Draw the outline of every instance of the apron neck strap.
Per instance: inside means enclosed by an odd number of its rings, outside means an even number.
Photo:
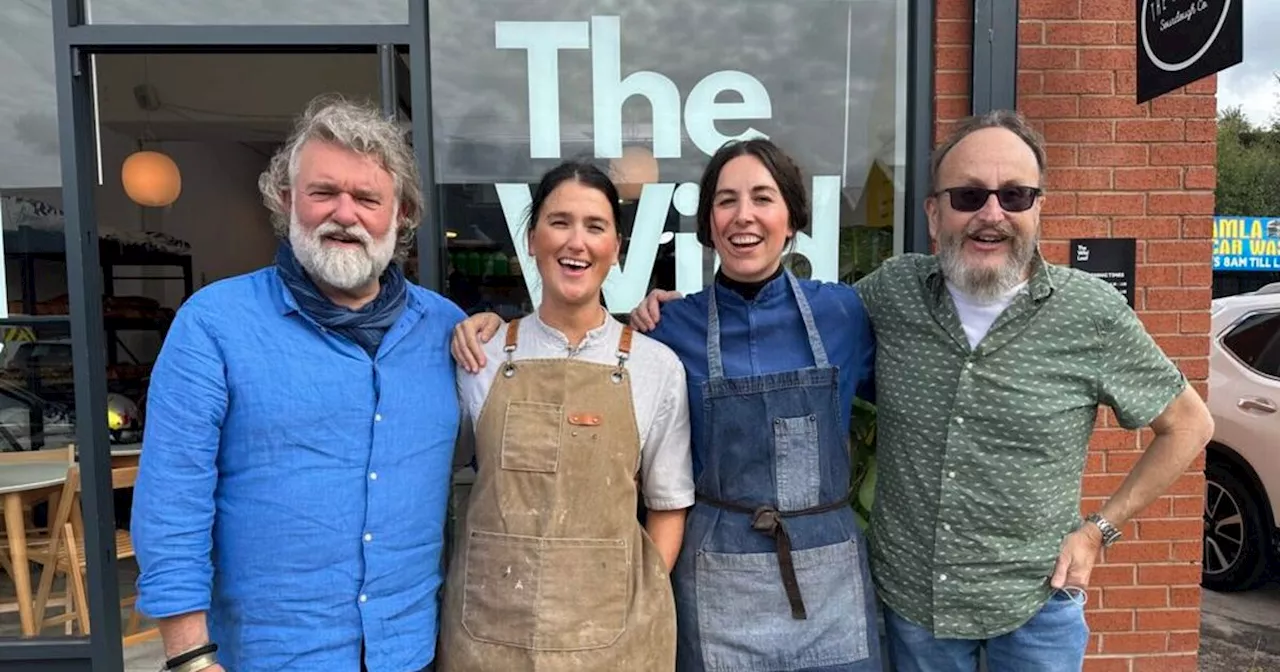
[[[619,341],[618,348],[618,356],[624,359],[630,355],[634,330],[630,325],[624,325]]]
[[[788,269],[783,274],[786,278],[794,296],[803,322],[816,367],[821,368],[828,368],[830,363],[816,326],[810,305],[797,279]],[[714,282],[709,289],[707,346],[709,370],[709,377],[713,379],[724,378],[723,362],[720,339],[720,325],[716,297],[716,287]]]

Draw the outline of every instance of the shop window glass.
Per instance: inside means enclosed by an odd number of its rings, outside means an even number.
[[[906,67],[906,0],[825,1],[797,3],[714,0],[661,2],[440,0],[430,3],[435,150],[440,216],[448,238],[448,294],[467,311],[495,310],[509,317],[531,310],[538,296],[535,268],[527,256],[521,223],[532,186],[543,172],[565,158],[590,158],[616,177],[624,197],[624,257],[605,286],[610,312],[626,313],[654,286],[694,293],[711,280],[715,256],[696,243],[694,228],[698,177],[709,156],[728,138],[766,134],[797,159],[807,177],[813,213],[790,264],[799,275],[852,283],[902,247]]]
[[[74,441],[74,404],[65,249],[51,17],[46,3],[0,3],[0,80],[6,83],[0,90],[0,227],[3,231],[5,305],[0,310],[0,452],[23,451],[64,446]]]
[[[336,2],[330,0],[176,0],[86,0],[89,23],[105,24],[194,25],[202,24],[265,25],[327,24],[374,25],[408,24],[408,0],[362,0],[358,2]]]
[[[0,307],[0,478],[8,500],[21,502],[22,516],[8,516],[0,529],[0,552],[8,560],[0,574],[0,639],[64,634],[65,624],[40,624],[19,614],[19,603],[34,605],[41,577],[56,575],[48,571],[50,556],[39,539],[51,523],[50,495],[61,492],[75,443],[76,417],[65,247],[65,234],[50,2],[0,2],[0,144],[0,226],[4,271],[0,278],[4,302]],[[48,620],[66,613],[62,592],[63,573],[58,572],[59,582],[45,615]],[[30,562],[14,563],[10,560],[20,537]],[[27,578],[28,600],[18,600],[18,575]]]

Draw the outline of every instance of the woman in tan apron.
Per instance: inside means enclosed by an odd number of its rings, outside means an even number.
[[[459,374],[459,395],[474,427],[476,477],[446,582],[437,668],[442,672],[619,670],[669,672],[675,665],[675,609],[668,573],[680,549],[686,509],[694,503],[684,367],[670,350],[616,321],[601,306],[601,287],[620,250],[618,193],[606,175],[587,163],[565,163],[543,176],[530,205],[528,244],[541,278],[542,302],[534,314],[512,322],[489,343],[488,364],[477,376]],[[643,528],[636,517],[637,499],[642,493],[650,513]]]

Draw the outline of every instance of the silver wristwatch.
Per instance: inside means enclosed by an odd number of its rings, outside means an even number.
[[[1112,523],[1095,512],[1086,517],[1086,521],[1092,523],[1097,526],[1101,533],[1103,547],[1109,547],[1122,537],[1122,533]]]

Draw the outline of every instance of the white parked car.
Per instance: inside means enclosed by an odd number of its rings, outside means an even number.
[[[1244,590],[1256,586],[1267,577],[1272,560],[1280,557],[1280,436],[1280,283],[1274,283],[1254,292],[1213,300],[1208,404],[1217,426],[1207,453],[1202,585],[1220,591]]]

